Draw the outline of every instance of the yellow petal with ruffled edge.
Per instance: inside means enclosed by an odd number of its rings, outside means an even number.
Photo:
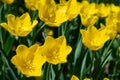
[[[46,62],[46,58],[42,55],[41,50],[41,46],[40,46],[37,44],[33,45],[32,46],[28,48],[27,46],[23,45],[19,45],[16,50],[16,55],[12,57],[11,61],[16,67],[20,72],[28,77],[33,76],[41,76],[42,74],[42,67],[45,62]]]
[[[71,80],[79,80],[79,78],[77,76],[73,75],[72,74]]]
[[[19,17],[15,17],[14,15],[10,14],[7,15],[7,23],[4,22],[0,24],[0,25],[4,28],[10,33],[16,36],[20,36],[23,37],[28,35],[37,24],[39,22],[36,20],[34,20],[32,24],[31,19],[29,13],[25,13]]]
[[[29,9],[34,11],[38,9],[38,6],[41,0],[24,0],[25,2],[25,6]]]
[[[69,17],[69,19],[70,21],[78,16],[81,6],[79,5],[82,5],[78,2],[76,1],[78,0],[69,0],[67,6],[67,14]]]
[[[15,1],[13,0],[2,0],[2,2],[7,4],[11,4]]]
[[[72,49],[71,47],[66,44],[66,40],[64,36],[61,36],[55,39],[49,36],[47,36],[45,40],[45,42],[43,46],[44,47],[44,51],[42,52],[45,57],[46,55],[47,62],[52,63],[50,64],[54,64],[57,65],[55,64],[66,63],[67,61],[67,57],[70,53]]]
[[[89,26],[87,30],[80,30],[80,31],[82,35],[82,41],[85,46],[92,50],[96,50],[95,51],[100,49],[105,45],[103,44],[111,38],[109,37],[111,36],[107,35],[107,29],[102,27],[101,28],[97,30],[96,27],[92,26],[90,26],[90,28]]]

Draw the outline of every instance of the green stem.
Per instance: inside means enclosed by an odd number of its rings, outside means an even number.
[[[64,64],[60,64],[61,66],[60,70],[58,71],[56,75],[55,80],[59,80],[60,78],[60,76],[63,70],[65,65]]]
[[[59,27],[58,28],[58,36],[65,35],[66,35],[67,30],[68,22],[66,22]]]
[[[3,45],[2,32],[2,28],[0,28],[0,40],[2,48],[3,50]],[[3,5],[1,5],[0,8],[0,24],[2,21],[2,13]]]
[[[6,57],[5,56],[2,51],[1,49],[0,51],[2,58],[3,61],[7,66],[10,71],[10,72],[12,75],[14,80],[18,80],[12,69],[9,64]]]
[[[66,22],[65,25],[64,27],[63,25],[64,29],[64,34],[63,34],[64,36],[67,30],[68,22]]]
[[[37,35],[40,31],[46,24],[44,23],[36,32],[34,36],[33,37],[32,44],[33,44],[35,40]]]
[[[105,57],[101,65],[105,64],[105,61],[109,55],[109,50],[112,44],[115,39],[116,38],[112,39],[112,40],[108,46],[105,52],[103,53],[106,54],[102,56],[106,56]],[[102,65],[102,67],[103,67],[103,66]]]
[[[0,41],[2,49],[3,49],[3,43],[2,34],[2,30],[1,29],[3,28],[0,28]]]
[[[50,64],[48,63],[46,74],[46,80],[49,80],[49,74]]]
[[[49,72],[51,64],[47,63],[44,65],[43,72],[42,80],[50,80],[50,79],[49,75],[50,71]]]
[[[95,53],[96,52],[92,51],[92,54],[91,59],[92,57],[90,69],[90,73],[91,75],[93,71],[94,61]]]
[[[117,66],[118,62],[119,61],[115,62],[115,67],[114,65],[113,73],[115,80],[117,80],[117,75],[118,77],[117,70]]]
[[[106,62],[107,62],[107,58],[108,58],[111,52],[109,50],[112,44],[116,37],[113,39],[112,40],[108,46],[105,52],[103,53],[106,54],[102,56],[106,56],[105,57],[103,61],[100,66],[101,66],[101,69],[98,71],[100,71],[97,77],[96,76],[96,80],[98,80],[100,76],[102,71],[103,71],[103,68]]]

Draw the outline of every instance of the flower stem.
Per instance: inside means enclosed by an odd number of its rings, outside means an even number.
[[[103,65],[104,67],[105,61],[110,54],[109,55],[109,50],[112,44],[115,39],[116,38],[112,39],[112,40],[108,46],[105,52],[104,51],[105,57],[101,65],[102,65],[103,68]]]
[[[7,66],[9,70],[12,75],[14,80],[18,80],[15,74],[9,64],[7,59],[4,54],[2,50],[0,50],[0,51],[2,58],[3,61]]]
[[[111,52],[109,50],[112,44],[116,37],[113,39],[112,40],[108,46],[105,52],[103,53],[106,54],[102,56],[106,56],[105,57],[103,61],[100,66],[101,66],[101,69],[98,71],[100,71],[98,75],[95,80],[98,80],[100,76],[102,71],[103,71],[104,68],[103,68],[105,65],[108,59],[108,57],[109,57]]]
[[[47,69],[46,76],[46,80],[49,80],[49,74],[50,64],[48,64]]]
[[[33,37],[32,44],[34,43],[37,35],[40,31],[46,24],[45,23],[38,29]]]

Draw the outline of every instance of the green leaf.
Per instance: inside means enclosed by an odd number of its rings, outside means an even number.
[[[82,40],[80,35],[79,33],[78,39],[76,45],[75,53],[73,54],[75,54],[74,57],[74,63],[72,64],[75,64],[77,59],[79,58],[82,48]]]
[[[8,61],[6,56],[4,54],[6,53],[2,52],[4,51],[0,49],[0,52],[3,63],[7,66],[6,68],[5,66],[6,70],[8,68],[8,69],[10,72],[12,76],[13,80],[17,80],[17,78],[10,65],[9,66],[9,61]],[[5,76],[5,75],[4,74],[4,76]],[[7,76],[7,75],[6,74],[6,76]]]
[[[80,79],[82,80],[83,78],[84,72],[86,68],[86,62],[88,53],[85,53],[84,59],[83,59],[80,72]]]
[[[4,44],[3,49],[7,55],[8,55],[11,50],[12,50],[14,41],[14,37],[12,35],[8,36],[8,37]]]

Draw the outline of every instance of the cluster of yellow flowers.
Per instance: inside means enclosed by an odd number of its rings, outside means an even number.
[[[55,39],[49,36],[47,36],[45,40],[45,43],[44,44],[40,46],[37,44],[35,44],[31,46],[28,48],[27,46],[23,45],[22,44],[18,46],[16,50],[16,54],[11,60],[11,61],[18,69],[20,71],[28,77],[33,76],[41,76],[42,74],[42,67],[45,62],[49,62],[48,63],[56,65],[57,64],[66,63],[67,61],[67,55],[71,52],[72,48],[71,47],[66,45],[66,40],[64,36],[61,36]]]
[[[79,80],[79,78],[77,76],[73,75],[72,74],[71,80]],[[84,78],[86,79],[82,79],[85,80],[93,80],[89,78]],[[110,80],[110,79],[105,77],[103,80]]]
[[[7,4],[11,4],[15,1],[13,0],[2,0],[2,2]]]
[[[59,0],[59,3],[55,3],[55,1],[53,0],[24,0],[26,7],[31,10],[38,11],[39,18],[43,21],[44,21],[46,25],[48,25],[52,27],[58,27],[64,22],[68,20],[70,21],[80,15],[82,24],[83,25],[87,27],[87,30],[80,30],[81,35],[82,33],[82,38],[83,44],[87,47],[92,50],[97,50],[101,49],[104,45],[105,42],[111,39],[115,38],[116,34],[119,33],[120,33],[120,22],[119,17],[120,11],[120,7],[116,6],[113,4],[106,4],[106,5],[103,3],[98,4],[94,3],[90,3],[87,1],[78,2],[77,0],[67,0],[69,1],[63,0]],[[67,55],[71,52],[72,48],[71,47],[66,45],[66,40],[64,36],[61,36],[56,39],[53,38],[49,36],[47,36],[45,40],[45,41],[44,45],[40,46],[36,44],[32,46],[29,48],[24,45],[19,45],[16,50],[16,54],[17,53],[11,60],[13,64],[15,64],[18,69],[24,74],[28,76],[39,76],[43,73],[41,72],[42,66],[46,61],[52,64],[56,64],[63,63],[67,62],[66,57],[67,59]],[[36,20],[35,19],[32,23],[30,16],[28,12],[25,13],[19,17],[15,17],[14,15],[10,14],[7,15],[7,23],[4,22],[0,24],[1,26],[7,30],[7,31],[16,36],[21,36],[23,37],[28,35],[37,24],[39,22]],[[105,18],[106,23],[105,25],[101,23],[100,26],[101,26],[98,30],[94,25],[97,21],[100,18]],[[14,2],[14,0],[1,0],[5,3],[10,4]]]
[[[87,30],[80,30],[81,33],[83,37],[83,44],[92,50],[98,50],[103,47],[105,42],[115,37],[117,33],[120,33],[120,21],[119,19],[120,7],[116,6],[113,4],[106,4],[106,5],[103,3],[98,4],[94,3],[89,3],[88,1],[84,0],[81,2],[77,2],[77,0],[70,0],[68,1],[64,0],[60,0],[59,3],[56,4],[54,0],[43,0],[45,1],[39,0],[25,0],[25,4],[28,9],[34,10],[38,10],[39,13],[38,14],[40,19],[45,22],[45,24],[50,26],[53,27],[58,27],[64,22],[68,20],[70,21],[79,15],[80,15],[82,24],[83,25],[88,27]],[[14,35],[19,36],[25,36],[32,31],[32,28],[37,24],[37,20],[33,21],[33,24],[31,24],[31,20],[29,15],[28,13],[24,13],[20,18],[16,17],[15,19],[15,16],[11,14],[9,14],[7,18],[9,24],[3,23],[0,25],[4,27],[4,28]],[[96,28],[94,25],[99,18],[99,17],[104,18],[105,18],[106,23],[104,26],[102,23],[100,24],[101,28],[100,29],[96,29]],[[11,0],[3,0],[3,2],[8,2]],[[13,2],[12,0],[11,2]],[[37,5],[34,5],[35,4]],[[12,24],[13,23],[15,24]]]
[[[7,30],[7,31],[16,36],[22,36],[22,37],[26,36],[31,32],[33,27],[35,27],[36,24],[37,26],[38,21],[36,20],[33,21],[33,23],[31,23],[31,19],[29,13],[24,13],[23,15],[19,17],[15,17],[14,15],[10,14],[7,15],[7,23],[4,22],[0,24],[1,26]]]
[[[82,23],[82,25],[86,26],[87,28],[87,30],[80,30],[81,33],[83,38],[83,44],[89,48],[89,49],[93,50],[97,50],[101,49],[104,45],[106,41],[110,40],[116,37],[117,33],[120,33],[120,28],[119,23],[120,25],[120,20],[117,18],[119,18],[120,8],[119,6],[115,6],[114,4],[106,4],[106,5],[103,3],[98,4],[94,3],[90,3],[87,1],[82,1],[82,3],[80,3],[84,6],[80,9],[80,15]],[[105,22],[106,22],[104,26],[103,23],[100,23],[100,27],[98,30],[94,25],[97,21],[100,18],[105,18]]]

